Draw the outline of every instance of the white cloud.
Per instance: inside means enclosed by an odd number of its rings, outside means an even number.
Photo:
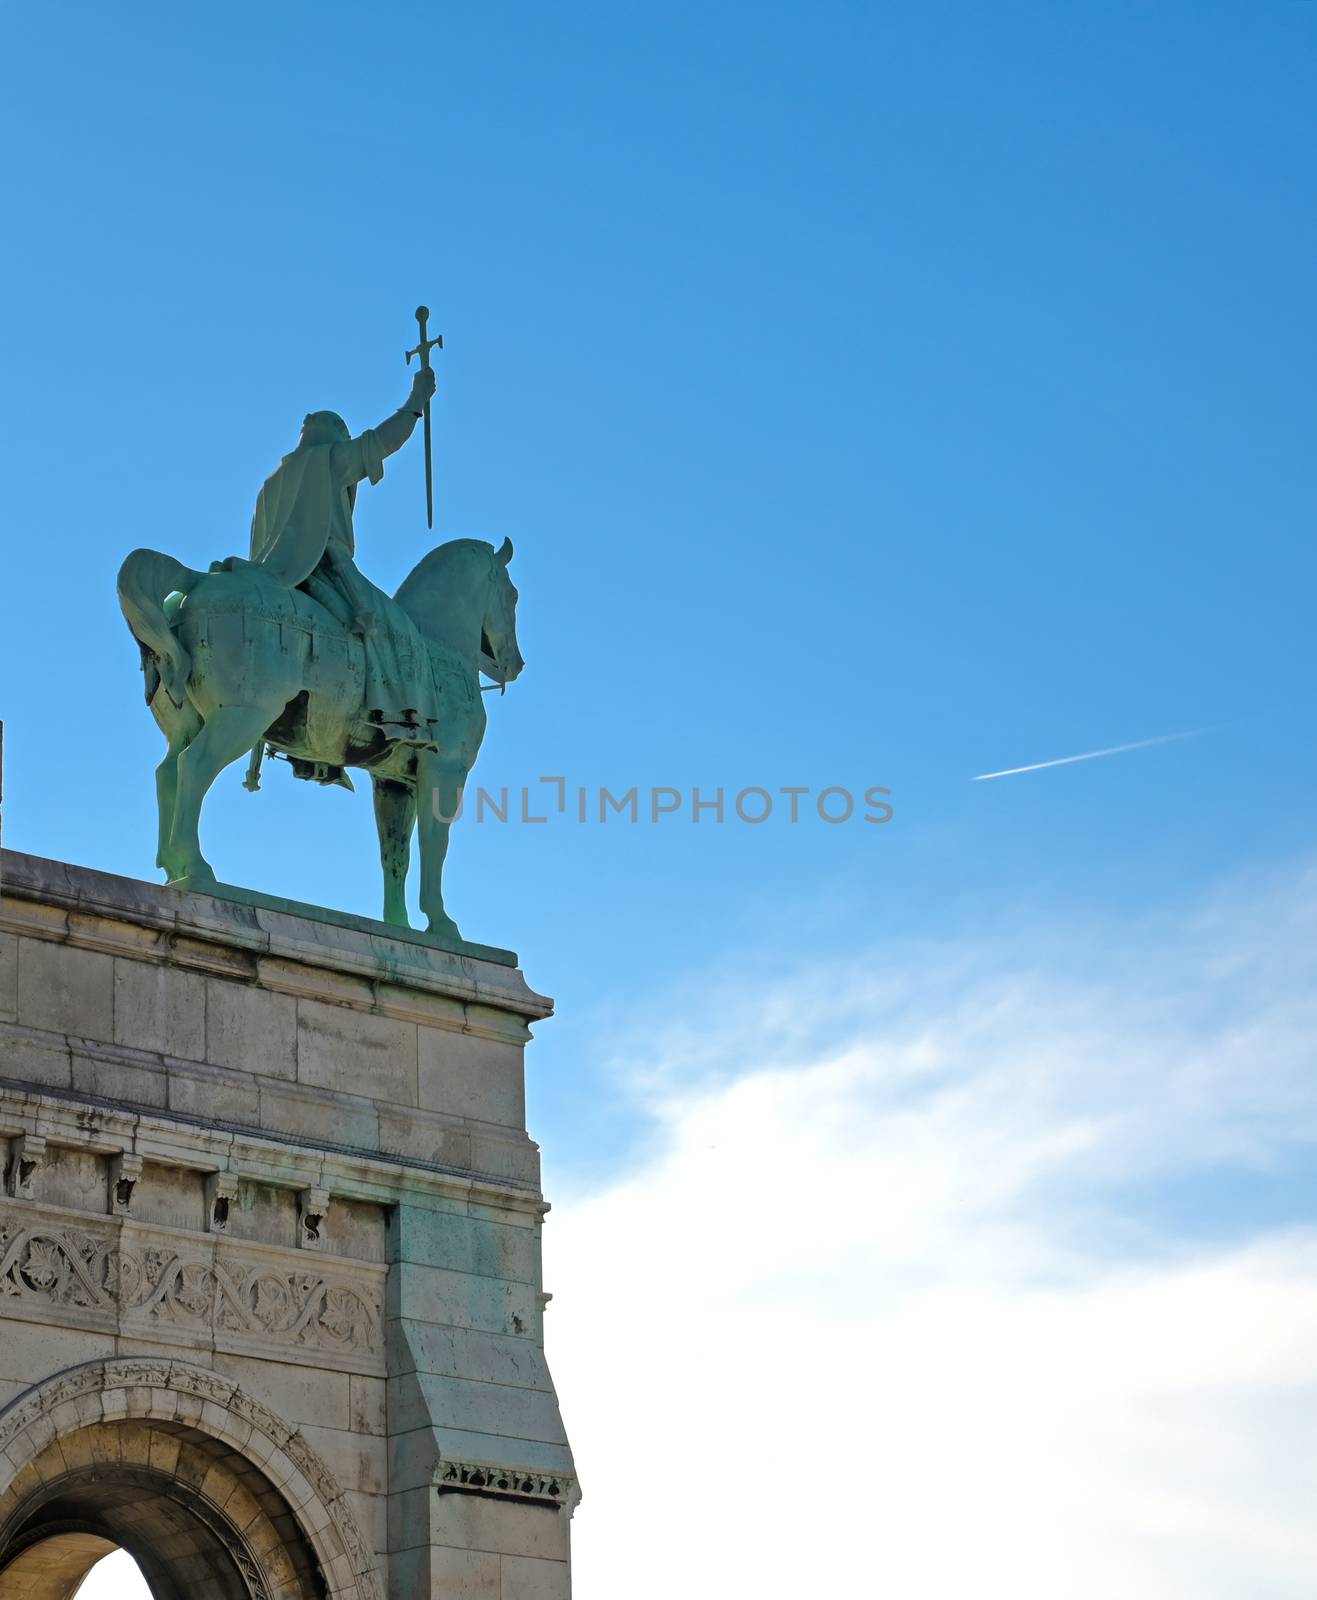
[[[550,1350],[587,1495],[575,1523],[576,1600],[822,1595],[1093,1600],[1277,1600],[1311,1593],[1317,1558],[1317,1222],[1296,1202],[1317,1141],[1317,874],[1306,869],[1253,894],[1230,889],[1188,915],[1136,928],[999,932],[991,947],[875,953],[866,964],[712,985],[681,1026],[619,1040],[658,1132],[635,1173],[557,1207],[546,1233]]]

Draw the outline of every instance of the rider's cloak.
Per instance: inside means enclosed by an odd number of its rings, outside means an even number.
[[[352,468],[363,468],[346,484],[341,443],[300,444],[283,459],[261,488],[252,522],[250,559],[261,564],[274,581],[291,588],[304,583],[321,560],[330,541],[344,546],[349,557],[355,553],[353,522],[357,477],[366,476],[373,485],[382,479],[384,454],[374,428],[347,442],[353,456]]]

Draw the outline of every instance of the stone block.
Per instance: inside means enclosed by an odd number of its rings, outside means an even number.
[[[429,1403],[421,1386],[420,1376],[413,1370],[402,1375],[390,1377],[387,1381],[387,1413],[390,1438],[410,1434],[415,1430],[428,1428],[433,1422]]]
[[[387,1396],[385,1379],[352,1373],[349,1377],[349,1395],[350,1427],[355,1434],[384,1436],[387,1432]]]
[[[164,1108],[168,1099],[168,1079],[161,1067],[80,1050],[75,1046],[71,1053],[71,1085],[74,1090],[125,1106]]]
[[[116,958],[114,962],[114,1042],[193,1061],[204,1061],[206,1030],[206,985],[203,976],[162,963]]]
[[[176,1343],[168,1339],[149,1338],[138,1334],[121,1334],[115,1342],[114,1354],[118,1357],[141,1357],[166,1361],[180,1353]],[[208,1349],[187,1351],[185,1359],[192,1365],[204,1368],[213,1368],[215,1359],[214,1352]]]
[[[389,1371],[398,1374],[417,1371],[519,1387],[552,1390],[553,1386],[544,1352],[534,1339],[391,1318],[387,1332]]]
[[[144,1165],[133,1196],[133,1216],[135,1221],[201,1232],[206,1231],[205,1175],[199,1171],[169,1166],[148,1161]]]
[[[450,1115],[519,1128],[525,1127],[523,1052],[518,1045],[437,1028],[422,1027],[419,1031],[418,1049],[420,1106]]]
[[[391,1493],[388,1497],[387,1532],[388,1540],[387,1548],[392,1552],[399,1552],[418,1547],[428,1547],[431,1537],[431,1516],[437,1497],[430,1486],[420,1486],[403,1491]]]
[[[493,1384],[425,1374],[415,1374],[412,1381],[431,1420],[447,1428],[505,1438],[504,1452],[510,1465],[520,1464],[520,1441],[565,1445],[566,1439],[556,1395],[550,1391]],[[492,1459],[505,1459],[503,1454]]]
[[[505,1334],[530,1336],[537,1325],[539,1312],[534,1288],[529,1285],[447,1270],[423,1267],[409,1263],[398,1263],[390,1273],[386,1309],[390,1316]]]
[[[95,1334],[84,1329],[11,1319],[5,1321],[0,1342],[0,1381],[35,1384],[68,1367],[76,1366],[88,1361],[107,1358],[115,1352],[115,1340],[112,1334]]]
[[[42,1203],[104,1215],[107,1211],[108,1158],[92,1152],[48,1144],[36,1189]]]
[[[503,1556],[501,1560],[502,1600],[570,1600],[570,1569],[564,1560],[545,1560],[520,1556]]]
[[[475,1495],[435,1491],[431,1522],[432,1536],[438,1544],[558,1562],[566,1559],[566,1512],[553,1505],[530,1505],[511,1500],[498,1500]]]
[[[34,939],[20,939],[18,953],[18,993],[17,1020],[25,1026],[70,1036],[107,1040],[113,1038],[113,957],[66,944]]]
[[[335,1005],[303,999],[297,1002],[298,1035],[297,1052],[299,1082],[409,1107],[417,1104],[417,1030],[415,1024]]]
[[[382,1578],[386,1568],[388,1513],[389,1497],[385,1494],[365,1494],[345,1489],[344,1496],[363,1535],[378,1558],[378,1570]]]
[[[350,1430],[339,1429],[303,1424],[299,1430],[308,1443],[320,1456],[340,1487],[364,1495],[379,1495],[387,1492],[388,1447],[385,1437],[359,1435]]]
[[[471,1167],[471,1135],[466,1127],[449,1124],[429,1114],[381,1105],[378,1109],[378,1131],[379,1149],[387,1155],[398,1155],[464,1171]]]
[[[436,1445],[444,1460],[496,1463],[501,1462],[516,1468],[552,1475],[571,1475],[574,1471],[570,1451],[562,1445],[544,1441],[511,1439],[498,1435],[462,1431],[439,1423],[432,1430]]]
[[[167,1075],[169,1111],[205,1122],[257,1128],[260,1123],[260,1083],[245,1073],[203,1066],[182,1068],[171,1065]]]
[[[295,1366],[274,1361],[217,1352],[214,1359],[214,1369],[237,1383],[254,1398],[260,1400],[291,1426],[344,1430],[350,1427],[348,1374],[317,1368]]]
[[[387,1600],[440,1600],[440,1593],[431,1588],[430,1551],[427,1544],[389,1555]]]
[[[0,1024],[0,1079],[66,1089],[72,1085],[72,1054],[62,1037],[54,1034],[30,1037],[13,1027]]]
[[[421,1024],[447,1027],[459,1032],[465,1030],[469,1004],[449,996],[388,982],[378,982],[373,987],[373,1000],[383,1009],[393,1014],[405,1014]],[[519,1016],[512,1025],[519,1027],[523,1037],[528,1036],[528,1028]]]
[[[387,1258],[386,1242],[387,1230],[385,1207],[371,1203],[351,1200],[335,1196],[332,1221],[324,1246],[328,1253],[382,1264]]]
[[[528,1189],[538,1189],[540,1182],[540,1164],[538,1147],[526,1137],[508,1138],[473,1127],[470,1139],[470,1170],[514,1182]]]
[[[389,1492],[393,1495],[420,1487],[429,1489],[439,1460],[439,1447],[432,1427],[423,1426],[397,1433],[391,1432],[388,1441]]]
[[[497,1554],[435,1546],[431,1551],[430,1570],[430,1590],[422,1591],[437,1600],[496,1600],[501,1600],[501,1585],[500,1558]]]
[[[298,1204],[296,1192],[244,1178],[238,1182],[236,1202],[229,1209],[229,1236],[235,1240],[261,1242],[293,1249],[297,1244]]]
[[[0,1413],[29,1389],[30,1384],[17,1380],[5,1380],[0,1382]]]
[[[223,979],[206,979],[206,1059],[214,1065],[247,1071],[262,1077],[289,1080],[296,1079],[297,1002],[290,997]]]
[[[379,1148],[379,1117],[373,1102],[329,1093],[300,1085],[285,1085],[271,1080],[262,1084],[260,1090],[259,1127],[266,1134],[288,1134],[300,1140],[326,1144],[342,1148],[369,1152]]]
[[[17,1018],[18,945],[16,935],[0,932],[0,1022],[14,1022]]]
[[[390,1237],[390,1258],[435,1267],[444,1267],[485,1276],[540,1284],[540,1230],[470,1214],[461,1215],[402,1204],[393,1215]]]

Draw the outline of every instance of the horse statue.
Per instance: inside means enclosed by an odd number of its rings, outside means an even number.
[[[368,705],[371,616],[356,625],[301,587],[289,587],[257,563],[233,558],[202,574],[159,552],[140,548],[125,559],[118,576],[120,607],[141,649],[147,702],[168,743],[156,775],[159,822],[158,864],[172,885],[203,890],[217,882],[198,842],[201,805],[220,771],[244,754],[253,753],[246,787],[257,788],[260,759],[266,749],[289,758],[296,776],[351,787],[344,768],[363,768],[371,775],[384,881],[384,920],[408,927],[405,893],[413,831],[420,828],[420,902],[430,933],[445,942],[462,941],[456,924],[443,908],[442,875],[450,827],[486,728],[479,673],[506,686],[524,667],[516,637],[517,592],[508,573],[513,547],[460,538],[437,547],[418,563],[390,601],[413,623],[426,659],[411,662],[411,682],[423,682],[433,712],[422,736],[391,735]]]

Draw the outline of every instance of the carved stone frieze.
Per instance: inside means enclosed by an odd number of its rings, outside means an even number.
[[[467,1493],[533,1500],[556,1506],[567,1506],[572,1500],[573,1480],[564,1475],[550,1475],[538,1471],[507,1468],[481,1463],[467,1463],[447,1459],[440,1468],[434,1484],[440,1493]]]
[[[121,1229],[40,1219],[26,1206],[0,1208],[0,1301],[43,1302],[54,1308],[68,1307],[161,1327],[244,1336],[297,1349],[370,1356],[382,1348],[381,1302],[370,1286],[326,1270],[293,1270],[272,1260],[270,1251],[246,1252],[239,1246],[193,1248],[167,1237],[124,1244]]]

